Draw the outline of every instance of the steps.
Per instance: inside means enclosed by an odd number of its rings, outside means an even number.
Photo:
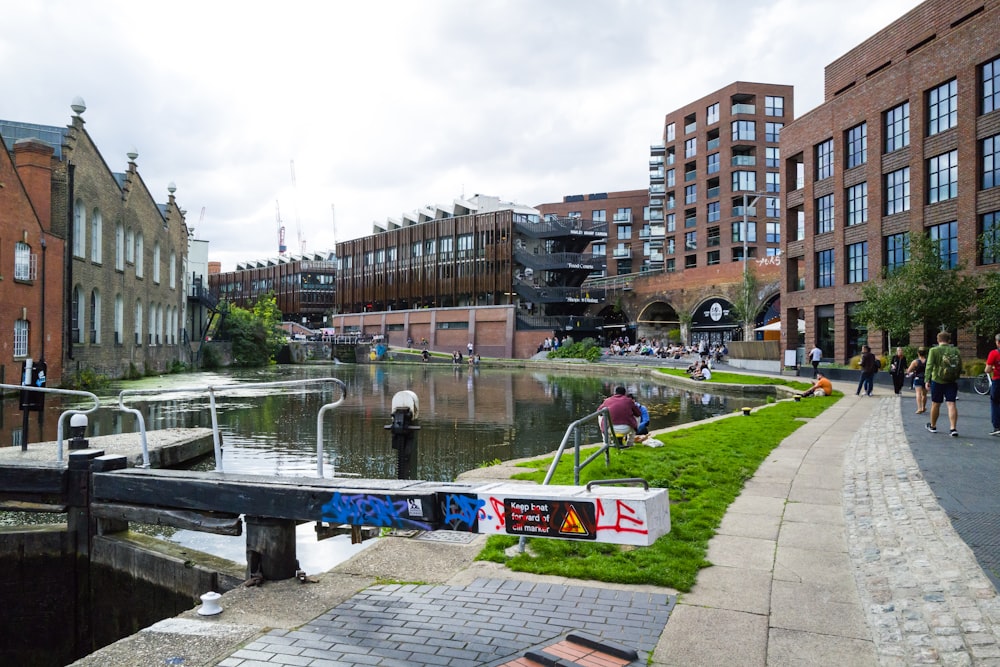
[[[571,632],[564,639],[541,648],[528,650],[520,657],[496,667],[624,667],[634,664],[638,659],[638,654],[635,650],[620,646],[610,642],[578,632]]]

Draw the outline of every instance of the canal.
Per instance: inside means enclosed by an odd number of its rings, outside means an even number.
[[[652,431],[762,404],[764,397],[708,391],[688,391],[606,367],[583,371],[522,369],[414,364],[370,365],[274,366],[264,369],[159,376],[114,385],[102,397],[102,407],[90,417],[89,436],[136,431],[135,417],[117,409],[117,392],[124,388],[152,390],[212,385],[232,387],[215,398],[224,447],[222,466],[225,472],[285,476],[316,475],[316,414],[322,405],[339,397],[339,391],[315,383],[292,389],[258,389],[254,383],[334,376],[348,385],[345,403],[327,414],[324,425],[324,474],[331,477],[333,470],[373,478],[396,478],[396,454],[385,426],[390,422],[392,396],[403,390],[415,391],[421,403],[414,478],[432,481],[453,481],[459,473],[497,461],[542,455],[556,450],[570,423],[595,411],[616,385],[623,384],[650,410]],[[169,393],[128,402],[143,412],[148,430],[176,427],[212,427],[207,396]],[[303,568],[310,572],[327,569],[363,547],[341,537],[317,543],[311,526],[301,526],[297,547]],[[177,531],[163,536],[189,547],[245,563],[245,545],[242,537],[231,538],[188,531]],[[55,439],[58,414],[66,407],[58,400],[48,400],[41,426],[33,413],[29,422],[29,443]],[[13,445],[22,423],[16,400],[6,400],[1,425],[6,445]],[[584,443],[600,440],[595,427],[584,432]],[[214,459],[197,464],[205,469],[215,469]]]

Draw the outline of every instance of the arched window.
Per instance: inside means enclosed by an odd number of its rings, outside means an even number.
[[[142,327],[143,323],[143,309],[141,301],[137,300],[135,308],[135,341],[136,345],[142,345],[142,335],[143,331]]]
[[[176,288],[176,255],[174,251],[171,251],[169,255],[168,278],[169,282],[169,286],[172,290]]]
[[[84,342],[82,328],[86,322],[85,315],[85,305],[82,292],[80,285],[76,285],[73,290],[71,304],[71,342],[77,344]]]
[[[121,294],[116,294],[115,298],[114,323],[115,344],[120,346],[123,342],[123,327],[124,323],[123,318],[123,300]]]
[[[85,249],[86,241],[85,208],[82,200],[77,199],[74,207],[73,230],[73,241],[72,245],[74,257],[85,258]]]
[[[156,336],[157,330],[156,321],[156,313],[157,309],[154,304],[150,304],[148,310],[148,329],[149,345],[152,346],[156,344],[157,340]]]
[[[31,247],[24,242],[18,241],[15,245],[15,254],[14,279],[26,281],[35,279],[31,264],[32,264]]]
[[[115,230],[115,269],[119,271],[124,271],[124,253],[125,255],[124,243],[125,239],[123,223],[117,222]]]
[[[126,262],[131,263],[135,263],[134,240],[134,232],[129,228],[126,233],[125,252],[126,256],[125,257]]]
[[[144,242],[142,232],[137,232],[135,239],[135,263],[136,277],[141,278],[143,277],[143,258]]]
[[[160,267],[161,253],[159,241],[154,242],[152,265],[152,276],[154,284],[160,284]]]
[[[103,223],[101,214],[99,209],[95,208],[92,213],[90,242],[91,244],[91,261],[95,263],[102,263],[102,229]]]
[[[99,291],[95,289],[91,292],[90,303],[91,310],[90,315],[90,344],[100,344],[101,340],[100,322],[101,318],[101,300]]]

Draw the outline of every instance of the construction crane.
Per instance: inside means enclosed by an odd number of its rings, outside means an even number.
[[[199,229],[202,225],[205,217],[206,207],[203,206],[201,210],[198,225]],[[193,239],[195,234],[196,228],[194,227],[188,227],[188,233],[189,239]]]
[[[276,219],[278,231],[278,251],[279,255],[283,256],[286,254],[287,248],[285,241],[285,228],[281,220],[279,203],[276,199]]]
[[[295,212],[297,232],[297,238],[301,254],[305,256],[306,250],[306,240],[303,238],[297,203],[297,185],[296,181],[294,160],[290,160],[291,177],[295,198],[294,202],[295,206]]]

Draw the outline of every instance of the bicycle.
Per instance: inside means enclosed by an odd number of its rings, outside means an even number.
[[[989,394],[992,383],[992,379],[989,374],[984,372],[976,376],[973,380],[973,388],[978,395],[985,395]]]

